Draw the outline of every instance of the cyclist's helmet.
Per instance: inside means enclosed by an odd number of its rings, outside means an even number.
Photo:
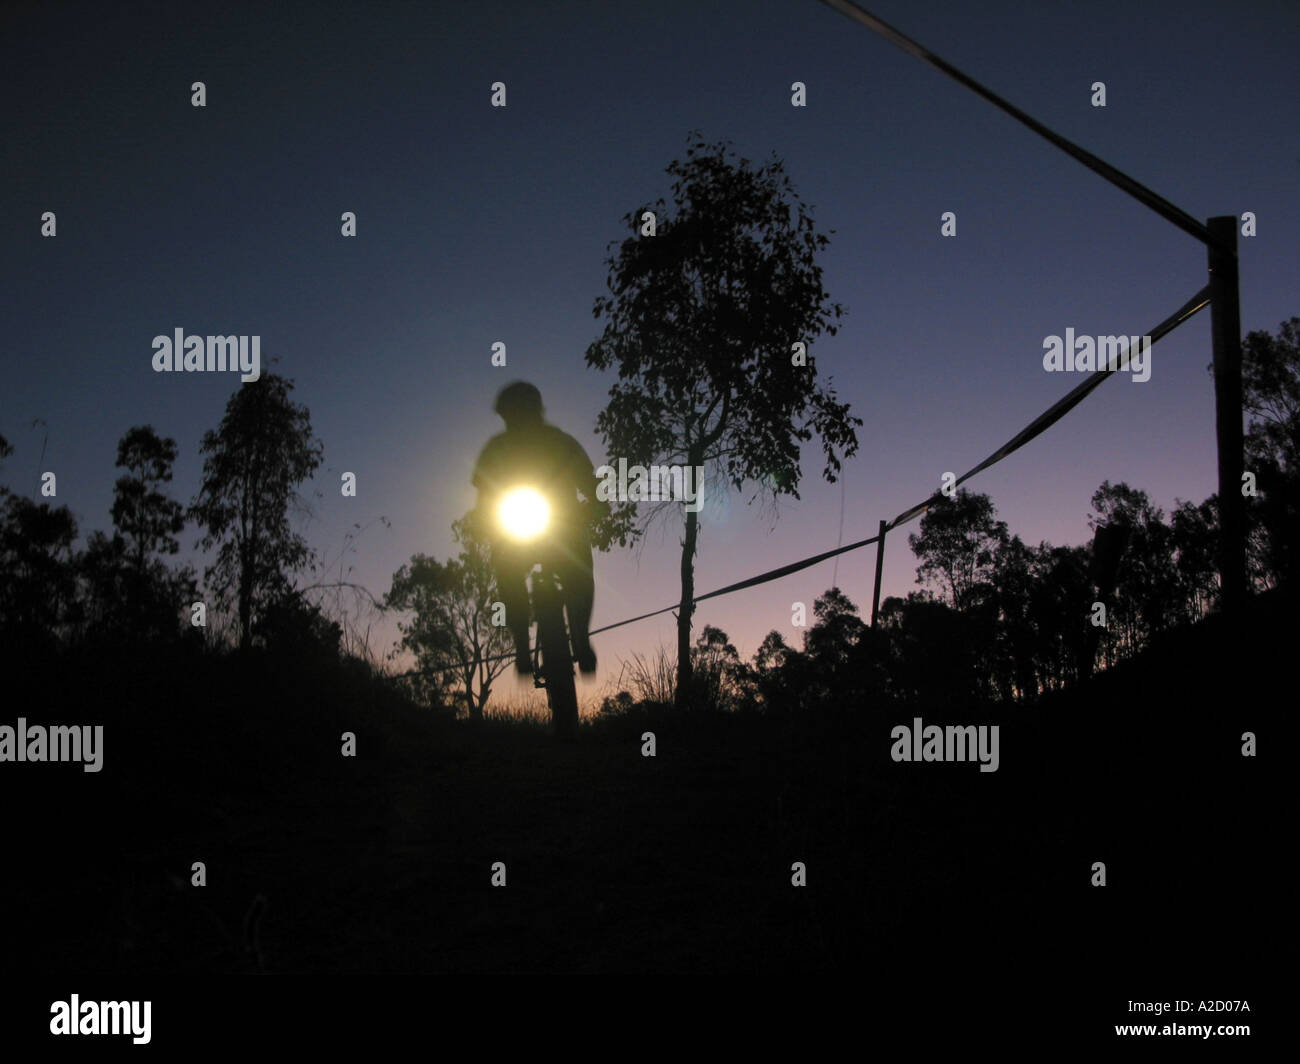
[[[527,416],[541,417],[543,412],[542,398],[539,389],[530,383],[523,381],[517,381],[506,386],[498,393],[493,408],[495,413],[508,421]]]

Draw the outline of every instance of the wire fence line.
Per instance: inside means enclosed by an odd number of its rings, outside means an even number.
[[[1097,368],[1091,375],[1023,428],[987,457],[955,480],[954,489],[1026,445],[1062,418],[1120,368],[1116,367]],[[788,576],[840,555],[878,542],[881,537],[879,533],[870,537],[789,563],[693,598],[693,605],[714,598],[743,590]],[[1176,311],[1151,329],[1148,334],[1152,346],[1209,304],[1209,288],[1208,284]],[[412,670],[392,677],[397,678],[472,668],[512,658],[513,654],[508,653],[433,668]],[[934,505],[938,493],[931,493],[926,499],[905,510],[885,525],[885,533],[913,521]],[[670,612],[679,608],[679,602],[591,630],[590,634],[595,635]]]

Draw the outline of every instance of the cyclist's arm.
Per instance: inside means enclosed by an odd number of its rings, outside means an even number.
[[[581,494],[590,508],[607,508],[607,504],[600,502],[596,496],[598,482],[592,462],[582,446],[574,439],[573,444],[572,469],[577,489]]]
[[[476,501],[470,516],[482,532],[490,534],[491,528],[490,501],[489,497],[492,489],[492,478],[487,469],[490,447],[485,447],[475,465],[471,478],[471,484],[476,490]]]

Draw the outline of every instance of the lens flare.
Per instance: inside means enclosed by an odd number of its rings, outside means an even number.
[[[550,505],[541,493],[531,487],[517,487],[507,492],[498,505],[497,515],[499,523],[508,536],[519,542],[526,542],[535,538],[544,532],[549,524],[551,513]]]

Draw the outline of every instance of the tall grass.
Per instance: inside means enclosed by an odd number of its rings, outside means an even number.
[[[655,651],[648,655],[633,653],[631,657],[622,661],[617,688],[628,690],[638,702],[670,705],[674,703],[676,691],[676,661],[661,641]]]

